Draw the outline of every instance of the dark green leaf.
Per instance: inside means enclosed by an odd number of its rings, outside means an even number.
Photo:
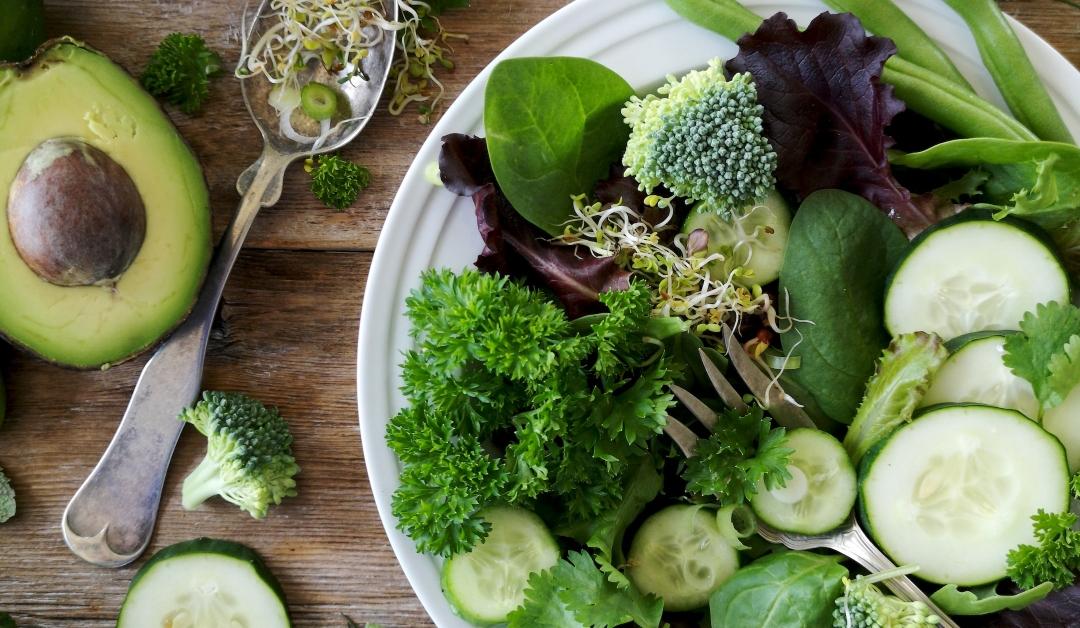
[[[492,72],[486,88],[484,120],[491,163],[500,187],[518,213],[537,226],[553,235],[563,232],[563,224],[572,214],[571,196],[590,192],[597,181],[607,176],[611,164],[618,159],[626,143],[630,129],[622,121],[621,108],[634,92],[624,79],[602,65],[586,59],[566,57],[510,58],[498,64]]]
[[[784,348],[802,359],[800,368],[792,373],[792,378],[813,395],[817,403],[830,418],[843,423],[851,423],[862,396],[865,384],[873,373],[876,360],[889,341],[883,323],[882,305],[885,281],[907,244],[907,240],[896,226],[874,206],[859,196],[836,190],[823,190],[809,195],[797,212],[791,226],[787,251],[780,278],[782,294],[786,293],[790,301],[789,315],[810,322],[796,323],[793,330],[782,336]]]
[[[841,556],[827,556],[806,552],[785,552],[766,556],[739,570],[711,596],[709,608],[712,628],[728,628],[736,626],[753,626],[757,628],[831,628],[834,602],[843,592],[842,578],[849,573],[839,563]]]

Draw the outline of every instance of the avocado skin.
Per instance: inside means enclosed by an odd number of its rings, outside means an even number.
[[[12,0],[6,3],[0,23],[0,61],[21,61],[31,56],[35,50],[45,39],[43,0]]]
[[[183,244],[192,251],[190,268],[182,275],[185,297],[182,307],[173,307],[173,312],[158,324],[151,337],[146,334],[137,342],[129,341],[121,347],[105,347],[89,356],[85,350],[77,357],[70,357],[61,352],[41,350],[40,342],[27,341],[7,327],[0,311],[0,339],[42,360],[58,366],[80,370],[103,370],[137,357],[157,346],[184,322],[197,302],[213,251],[208,185],[200,163],[190,146],[171,122],[161,105],[143,89],[136,79],[101,52],[83,42],[64,35],[44,42],[30,58],[17,62],[0,62],[0,105],[4,100],[4,92],[22,80],[86,54],[105,64],[111,79],[118,82],[111,87],[128,91],[128,98],[137,100],[144,113],[142,120],[158,126],[158,130],[166,129],[170,155],[165,158],[148,150],[139,160],[158,166],[154,176],[177,178],[185,177],[189,184],[187,204],[192,214],[191,238]],[[0,302],[5,299],[4,273],[6,264],[12,261],[6,254],[2,242],[8,228],[6,210],[9,183],[0,175]],[[142,192],[143,181],[136,179],[136,184]],[[4,136],[4,128],[0,123],[0,136]],[[39,140],[44,141],[51,138],[43,136]],[[138,257],[132,265],[140,263]]]

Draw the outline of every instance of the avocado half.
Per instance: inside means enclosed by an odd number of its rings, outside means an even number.
[[[0,335],[51,362],[78,368],[106,367],[132,357],[149,348],[181,322],[195,304],[212,252],[208,188],[196,157],[154,99],[130,75],[99,52],[68,37],[47,42],[25,63],[0,65],[0,237]]]

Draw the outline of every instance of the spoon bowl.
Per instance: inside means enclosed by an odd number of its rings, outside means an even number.
[[[362,63],[362,69],[366,79],[359,76],[348,77],[343,73],[334,74],[326,70],[318,59],[310,59],[300,76],[300,85],[313,81],[334,87],[339,96],[344,96],[349,114],[341,119],[335,116],[330,135],[318,147],[291,138],[281,131],[280,114],[270,103],[271,93],[276,86],[260,73],[241,80],[241,87],[247,109],[263,137],[264,143],[283,154],[293,153],[306,155],[333,151],[352,141],[366,126],[377,106],[388,77],[394,54],[394,34],[370,24],[364,31],[375,43]],[[242,32],[249,45],[261,38],[276,19],[276,14],[267,15],[271,0],[263,0],[253,12],[245,9]],[[396,0],[383,0],[384,15],[395,21],[398,15]],[[390,45],[382,45],[388,40]]]

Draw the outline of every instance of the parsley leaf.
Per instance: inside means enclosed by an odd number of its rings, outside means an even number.
[[[621,588],[609,581],[587,552],[572,552],[551,569],[530,576],[525,603],[510,615],[508,623],[510,628],[533,626],[575,627],[584,625],[599,628],[615,627],[630,622],[646,628],[659,626],[664,604],[656,597],[645,595],[632,588]]]
[[[1072,585],[1075,580],[1074,572],[1080,569],[1080,531],[1072,530],[1078,519],[1072,512],[1048,513],[1040,508],[1037,513],[1031,517],[1037,546],[1023,544],[1010,551],[1007,556],[1007,568],[1009,577],[1019,586],[1024,589],[1029,589],[1044,582],[1052,582],[1056,588],[1064,588]]]
[[[728,408],[719,419],[716,430],[706,439],[700,441],[694,456],[688,459],[683,474],[689,491],[701,495],[713,497],[723,506],[742,503],[758,492],[759,483],[770,489],[783,486],[791,476],[787,469],[793,450],[786,447],[786,431],[783,427],[772,428],[771,423],[760,407],[756,406],[741,414]]]
[[[1037,398],[1045,410],[1056,406],[1080,380],[1080,350],[1080,346],[1070,341],[1080,333],[1080,309],[1070,304],[1051,302],[1037,305],[1035,312],[1027,312],[1020,324],[1021,333],[1006,337],[1003,361],[1014,373],[1030,382]]]

